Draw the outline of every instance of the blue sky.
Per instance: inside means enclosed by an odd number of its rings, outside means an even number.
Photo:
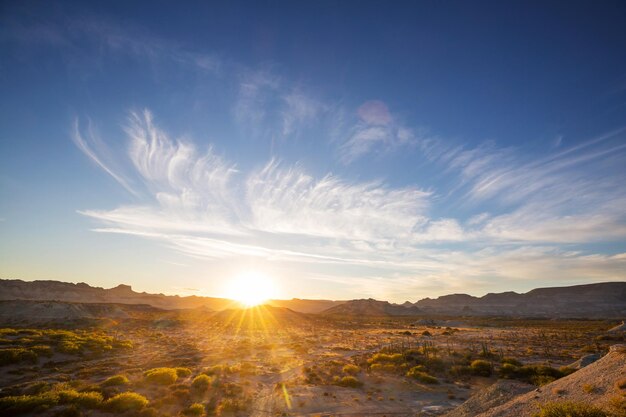
[[[626,279],[626,24],[624,2],[338,2],[190,3],[183,7],[163,2],[106,2],[99,4],[27,1],[2,4],[0,14],[0,274],[3,278],[56,279],[109,287],[125,282],[142,291],[222,296],[225,283],[243,273],[256,271],[276,281],[277,297],[328,298],[337,299],[371,297],[399,302],[460,291],[473,294]]]

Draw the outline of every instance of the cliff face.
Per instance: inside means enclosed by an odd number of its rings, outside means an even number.
[[[523,294],[508,292],[495,294],[491,293],[481,297],[475,297],[464,294],[458,294],[443,296],[436,299],[423,299],[414,304],[426,313],[477,315],[490,315],[552,317],[597,317],[602,318],[623,317],[626,313],[626,282],[611,282],[565,287],[543,288],[535,289]]]

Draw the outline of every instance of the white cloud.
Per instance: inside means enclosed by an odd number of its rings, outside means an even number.
[[[359,121],[354,124],[349,131],[345,134],[347,138],[339,148],[339,154],[341,162],[345,164],[349,164],[362,157],[373,152],[386,153],[394,150],[401,146],[412,144],[414,141],[414,135],[412,130],[395,121],[388,109],[385,103],[375,100],[364,102],[357,110]]]

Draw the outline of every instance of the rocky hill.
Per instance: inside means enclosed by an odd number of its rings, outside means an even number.
[[[490,293],[482,297],[476,297],[465,294],[455,294],[443,296],[436,299],[423,299],[414,304],[425,313],[455,315],[494,315],[517,316],[552,317],[590,317],[607,318],[622,317],[626,316],[626,282],[610,282],[594,284],[536,289],[523,294],[513,292],[495,293]]]
[[[171,296],[160,294],[151,294],[143,292],[135,292],[130,286],[121,284],[116,287],[109,289],[91,286],[85,283],[76,284],[56,281],[33,281],[11,280],[0,280],[0,300],[52,300],[69,302],[94,303],[148,304],[152,306],[164,309],[178,309],[195,308],[204,306],[216,310],[227,308],[232,305],[232,301],[227,299],[194,296],[182,297],[177,295]]]
[[[386,301],[378,301],[370,298],[368,299],[352,300],[324,311],[323,314],[328,315],[363,316],[413,316],[421,313],[420,309],[413,306],[408,307],[392,304]]]
[[[626,374],[626,345],[615,345],[603,358],[567,376],[551,383],[514,397],[505,401],[498,401],[493,389],[488,389],[475,395],[464,404],[446,415],[452,417],[530,417],[535,415],[542,407],[549,403],[572,403],[595,406],[604,410],[607,416],[622,416],[626,414],[625,392],[620,383]],[[521,392],[526,388],[520,387]]]
[[[345,303],[345,301],[323,300],[311,300],[294,298],[290,300],[269,300],[266,304],[277,307],[284,307],[302,313],[310,313],[314,314],[322,312],[328,309]]]
[[[165,311],[148,305],[84,303],[79,303],[52,301],[13,300],[9,301],[0,301],[0,323],[5,324],[27,323],[26,324],[55,321],[60,321],[64,322],[87,319],[98,320],[109,319],[113,320],[139,318],[157,313],[161,313]]]

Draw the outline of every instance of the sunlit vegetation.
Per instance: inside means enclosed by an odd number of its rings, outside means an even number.
[[[0,328],[0,363],[6,375],[0,393],[0,415],[40,415],[45,417],[98,416],[122,414],[145,417],[184,416],[248,416],[258,410],[273,410],[276,415],[323,413],[322,403],[353,410],[382,406],[387,410],[403,410],[425,401],[459,402],[468,397],[470,387],[489,384],[499,378],[513,379],[542,385],[574,372],[565,366],[582,355],[591,338],[596,351],[604,353],[611,342],[597,337],[608,324],[587,322],[506,322],[514,330],[500,328],[498,320],[475,319],[486,327],[418,326],[411,318],[357,319],[348,322],[321,317],[307,317],[301,326],[292,321],[278,327],[276,318],[266,318],[267,330],[257,314],[253,326],[249,326],[238,316],[216,319],[211,316],[189,317],[182,313],[141,323],[122,323],[111,328],[36,329]],[[625,390],[625,381],[615,381],[615,390]],[[517,335],[521,330],[526,335],[522,340]]]
[[[608,413],[602,409],[586,403],[564,402],[553,402],[541,406],[541,410],[532,417],[607,417]]]
[[[177,369],[171,368],[155,368],[147,371],[144,374],[145,379],[147,382],[162,385],[170,385],[176,382],[178,378],[178,374]]]
[[[137,411],[142,409],[148,405],[148,400],[143,396],[139,394],[132,392],[126,392],[114,396],[106,401],[104,405],[105,405],[106,409],[117,413],[121,413],[131,411]]]

